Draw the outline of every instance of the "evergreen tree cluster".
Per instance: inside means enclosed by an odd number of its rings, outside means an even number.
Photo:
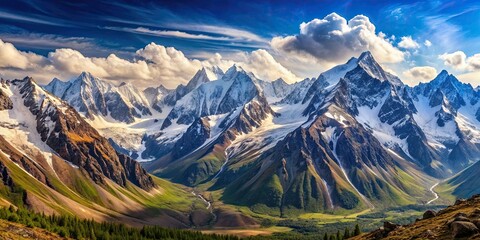
[[[361,234],[361,232],[360,228],[358,224],[356,224],[353,232],[350,232],[350,230],[347,226],[342,234],[339,229],[336,234],[330,234],[325,233],[323,237],[323,240],[344,240]]]
[[[24,208],[15,209],[11,206],[8,208],[0,208],[0,218],[12,222],[23,224],[29,227],[38,227],[57,234],[62,237],[77,239],[105,240],[116,239],[136,239],[140,240],[157,239],[171,239],[188,240],[192,239],[201,240],[239,240],[237,236],[217,235],[213,234],[209,235],[194,231],[164,228],[156,226],[146,226],[142,228],[133,228],[122,224],[107,222],[100,223],[90,220],[80,219],[76,217],[67,215],[63,216],[53,215],[48,216],[44,214],[35,213]]]

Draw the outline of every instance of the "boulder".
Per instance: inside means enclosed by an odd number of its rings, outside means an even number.
[[[472,223],[470,222],[456,221],[451,224],[452,233],[454,238],[468,237],[473,235],[479,232],[478,228]]]
[[[478,226],[476,227],[480,229],[480,219],[476,219],[471,221],[474,225],[475,223],[475,226]]]
[[[454,205],[458,205],[466,202],[466,199],[458,199],[456,200]]]
[[[399,225],[395,224],[391,222],[386,221],[385,223],[384,221],[383,229],[384,227],[384,231],[389,232],[390,232],[396,229]]]
[[[455,213],[454,218],[461,217],[467,217],[467,214],[463,213],[464,212],[460,212],[456,214]]]
[[[435,211],[431,210],[426,210],[428,211],[424,212],[423,217],[423,219],[429,219],[434,217],[438,215],[437,214]]]
[[[480,209],[478,208],[477,208],[468,216],[471,218],[480,218]]]
[[[470,222],[470,219],[466,218],[468,217],[462,216],[458,216],[456,217],[455,217],[454,221],[459,221]]]

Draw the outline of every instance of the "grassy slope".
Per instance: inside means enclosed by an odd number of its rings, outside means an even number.
[[[50,213],[76,215],[87,218],[93,218],[100,221],[116,219],[137,225],[143,221],[142,219],[135,220],[127,216],[133,213],[128,211],[148,212],[152,215],[160,214],[164,211],[178,211],[177,215],[185,214],[195,205],[204,208],[204,203],[189,192],[183,187],[155,177],[153,178],[160,188],[147,192],[131,184],[125,189],[110,181],[107,186],[101,187],[95,184],[88,178],[82,175],[80,171],[75,169],[73,174],[69,174],[72,180],[65,184],[55,176],[47,175],[50,187],[38,181],[2,154],[0,154],[0,161],[7,167],[15,187],[13,191],[8,187],[0,183],[0,198],[3,205],[22,205],[25,196],[29,196],[31,207],[36,210]]]

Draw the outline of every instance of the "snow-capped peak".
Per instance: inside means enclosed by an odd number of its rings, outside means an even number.
[[[206,73],[208,78],[212,81],[216,80],[221,79],[224,75],[225,74],[222,69],[217,66],[212,66],[214,67],[210,67],[206,68]]]
[[[372,54],[368,51],[367,52],[363,52],[358,59],[358,65],[364,69],[369,75],[382,81],[386,81],[389,80],[389,79],[386,73],[374,58]]]
[[[77,78],[67,82],[63,82],[57,79],[48,84],[45,89],[60,98],[66,101],[80,112],[92,120],[96,117],[110,117],[118,121],[130,123],[135,121],[135,117],[139,118],[145,115],[151,115],[148,101],[144,94],[131,84],[124,82],[117,86],[111,83],[98,78],[87,72],[82,72]]]
[[[242,72],[246,73],[245,72],[241,67],[235,64],[227,70],[224,75],[222,79],[227,80],[233,79],[237,73]]]
[[[81,73],[77,79],[78,81],[89,82],[90,82],[96,78],[89,72],[85,72],[85,71]]]
[[[197,71],[197,72],[194,76],[188,83],[186,87],[187,87],[187,89],[191,90],[206,82],[209,82],[210,80],[207,75],[207,72],[205,68],[200,69],[202,70]]]

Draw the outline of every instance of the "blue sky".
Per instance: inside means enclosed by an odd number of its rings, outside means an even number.
[[[127,61],[135,61],[146,56],[139,56],[137,50],[142,49],[152,42],[163,47],[173,47],[184,54],[187,58],[202,61],[215,57],[215,53],[221,54],[224,64],[241,61],[247,62],[252,66],[256,64],[253,52],[263,48],[266,52],[261,56],[270,55],[283,67],[279,72],[291,71],[297,78],[312,77],[334,65],[346,60],[358,51],[369,50],[384,39],[388,46],[372,51],[375,57],[381,59],[384,66],[409,82],[424,81],[434,72],[410,71],[413,67],[434,67],[438,73],[443,67],[475,85],[475,76],[479,69],[475,55],[480,52],[480,4],[474,1],[306,1],[299,3],[292,1],[145,1],[55,1],[20,0],[0,2],[0,40],[13,44],[18,51],[34,53],[45,57],[46,61],[53,61],[48,55],[58,49],[74,49],[87,58],[105,58],[112,54]],[[344,41],[359,41],[358,46],[347,46],[348,50],[338,49],[344,54],[332,59],[331,52],[317,52],[319,47],[342,48],[346,46],[321,41],[332,36],[325,33],[333,24],[320,27],[314,19],[329,21],[342,17],[347,22],[359,15],[368,16],[369,22],[364,26],[373,26],[375,35],[381,39],[364,38],[342,32]],[[74,70],[64,66],[67,70],[57,67],[52,73],[67,77],[76,74]],[[302,37],[299,31],[301,23],[307,23],[309,29]],[[5,76],[14,73],[15,66],[8,66]],[[400,57],[395,60],[379,54],[396,54]],[[108,78],[114,79],[112,74],[102,73]],[[273,38],[281,39],[273,45]],[[370,41],[366,45],[361,41]],[[50,78],[44,74],[40,77]],[[293,41],[289,37],[298,38]],[[330,20],[324,20],[328,15]]]

